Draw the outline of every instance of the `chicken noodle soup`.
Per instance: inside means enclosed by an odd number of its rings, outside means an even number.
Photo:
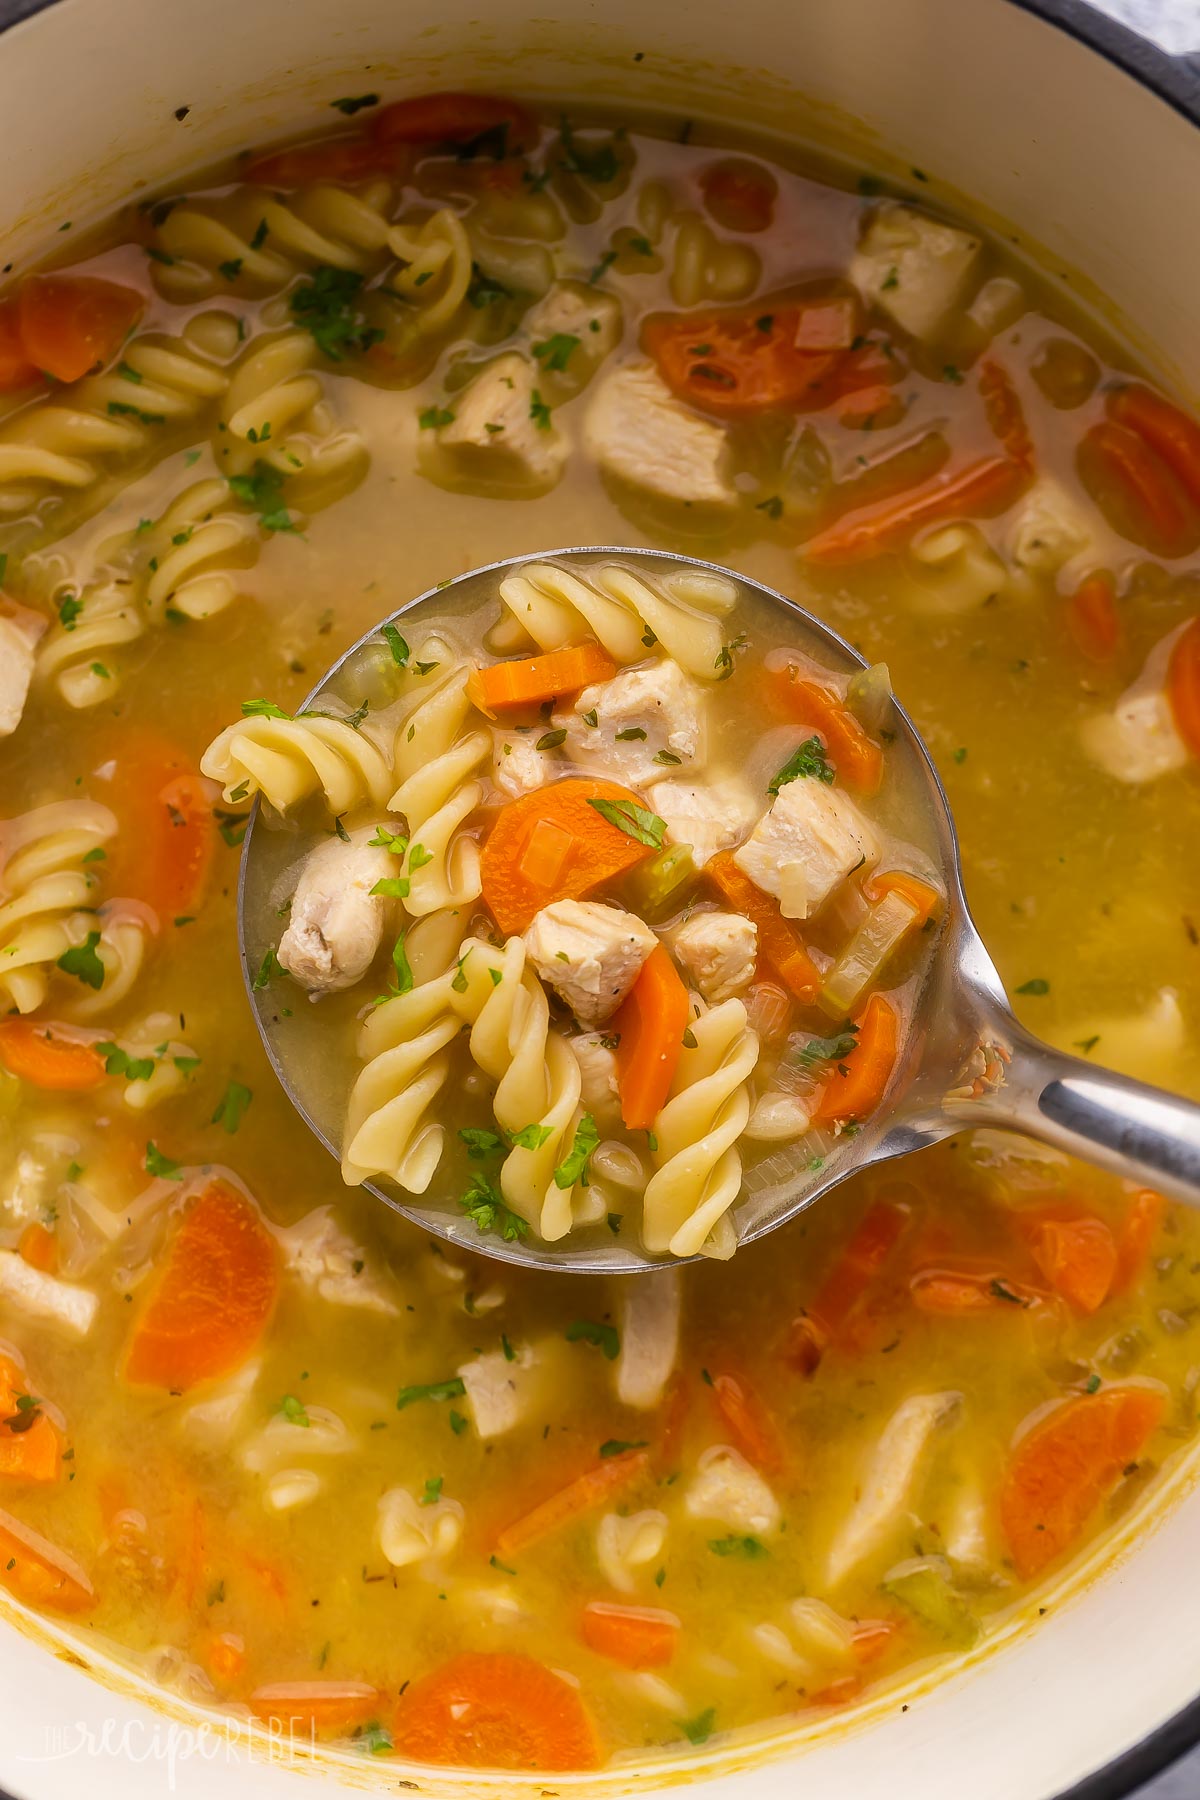
[[[858,1111],[811,1123],[860,1069],[870,1007],[891,1006],[902,1060],[933,931],[858,941],[866,921],[907,921],[929,842],[886,737],[885,692],[754,616],[722,614],[720,582],[672,597],[678,640],[619,584],[664,579],[610,554],[585,572],[592,619],[528,568],[549,545],[650,544],[732,565],[802,602],[890,672],[939,764],[960,827],[969,899],[1024,1021],[1077,1054],[1200,1095],[1195,854],[1200,812],[1200,437],[1193,419],[1016,246],[977,229],[926,170],[894,183],[682,120],[601,119],[484,96],[381,97],[335,94],[337,135],[250,156],[85,231],[77,218],[0,296],[0,1435],[0,1587],[195,1700],[314,1729],[360,1756],[545,1771],[642,1758],[816,1718],[1038,1620],[1052,1584],[1102,1550],[1195,1437],[1199,1242],[1191,1214],[1019,1140],[984,1131],[850,1182],[769,1243],[628,1280],[504,1267],[473,1252],[508,1227],[556,1254],[546,1203],[582,1242],[636,1242],[668,1133],[621,1123],[601,1005],[616,906],[638,1049],[678,1004],[673,1086],[723,1022],[721,1171],[672,1223],[719,1243],[758,1173],[836,1155]],[[348,1186],[277,1088],[240,986],[234,890],[253,783],[277,804],[255,833],[275,895],[254,917],[257,999],[303,1070],[313,1115],[352,1158]],[[428,605],[379,633],[411,596],[502,557],[522,559],[522,604]],[[461,1237],[436,1245],[356,1181],[388,1166]],[[819,815],[879,847],[861,868],[792,854]],[[368,633],[320,717],[294,718],[322,671]],[[229,727],[242,737],[227,795],[199,763]],[[342,821],[375,911],[341,881]],[[305,979],[352,978],[310,1003]],[[349,933],[313,928],[346,903]],[[507,1038],[518,999],[536,1029]]]

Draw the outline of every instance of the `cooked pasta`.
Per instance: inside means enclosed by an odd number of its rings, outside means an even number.
[[[723,636],[719,620],[729,613],[736,591],[718,576],[676,571],[653,582],[616,565],[596,568],[586,582],[572,572],[549,564],[530,564],[501,581],[500,598],[513,623],[542,650],[558,649],[593,634],[617,663],[639,662],[655,639],[689,673],[701,679],[718,679],[724,671]]]
[[[235,481],[249,479],[259,467],[273,471],[276,489],[283,482],[288,500],[297,486],[303,494],[322,486],[345,489],[362,475],[367,454],[361,438],[353,431],[339,430],[325,401],[322,378],[312,370],[318,354],[313,336],[303,331],[287,331],[253,341],[229,379],[214,437],[214,456],[219,473]]]
[[[405,818],[409,840],[401,875],[410,884],[405,906],[417,918],[449,906],[464,906],[480,893],[478,846],[460,829],[482,799],[483,789],[476,772],[491,749],[490,733],[468,723],[474,710],[467,692],[468,669],[464,664],[447,674],[442,670],[430,671],[440,682],[428,696],[421,695],[397,728],[393,774],[400,779],[388,802],[389,811]]]
[[[261,793],[278,812],[285,812],[313,794],[320,792],[330,813],[337,817],[365,801],[381,807],[392,780],[388,760],[365,729],[357,729],[339,719],[304,714],[294,719],[261,714],[249,716],[222,731],[200,759],[203,773],[222,784],[227,802]]]
[[[155,283],[170,299],[192,300],[220,292],[273,292],[289,283],[298,271],[323,266],[363,273],[386,254],[403,255],[406,251],[394,248],[387,214],[392,198],[391,183],[378,180],[357,192],[319,183],[285,200],[261,189],[243,188],[219,200],[183,201],[171,207],[156,229],[157,249],[168,261],[155,260],[151,267]]]
[[[56,598],[57,621],[49,628],[37,650],[35,665],[37,680],[53,685],[62,699],[71,707],[84,708],[102,703],[116,690],[118,669],[116,656],[122,648],[140,638],[147,622],[135,588],[113,578],[85,587],[81,594],[61,593]]]

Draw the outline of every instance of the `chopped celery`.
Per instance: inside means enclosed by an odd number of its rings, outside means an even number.
[[[883,1591],[902,1605],[933,1633],[947,1644],[963,1649],[972,1647],[980,1635],[979,1622],[952,1584],[948,1569],[943,1567],[939,1559],[918,1559],[899,1565],[883,1580]]]
[[[628,878],[628,888],[636,910],[648,921],[667,916],[681,906],[684,893],[696,880],[697,872],[690,845],[680,844],[664,847],[631,872]]]

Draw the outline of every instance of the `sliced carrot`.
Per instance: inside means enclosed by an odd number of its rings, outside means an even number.
[[[367,180],[374,175],[395,171],[398,159],[397,154],[359,135],[317,141],[270,153],[253,159],[243,168],[242,178],[247,182],[273,188],[291,188],[319,181],[351,184]]]
[[[563,874],[571,858],[576,840],[569,831],[548,818],[539,818],[535,824],[521,854],[518,871],[523,881],[535,891],[546,893],[558,892],[561,886]]]
[[[861,329],[860,303],[850,294],[823,290],[801,300],[773,301],[765,298],[750,305],[706,313],[668,313],[649,316],[642,325],[641,346],[654,359],[666,384],[680,397],[701,408],[727,416],[746,416],[777,409],[808,410],[825,406],[836,391],[834,383]]]
[[[871,995],[858,1021],[855,1046],[829,1076],[812,1116],[815,1123],[828,1123],[864,1118],[881,1102],[895,1066],[899,1037],[898,1019],[894,1008],[880,993]]]
[[[630,992],[614,1016],[610,1029],[619,1039],[616,1050],[618,1087],[623,1122],[628,1130],[649,1130],[664,1104],[677,1069],[690,1014],[688,992],[665,946],[659,943],[647,957]]]
[[[77,1562],[38,1533],[8,1513],[0,1511],[0,1583],[21,1600],[36,1608],[70,1612],[90,1611],[96,1597],[88,1576]]]
[[[254,1716],[276,1729],[314,1731],[323,1735],[344,1735],[378,1716],[382,1696],[376,1688],[364,1682],[345,1680],[296,1680],[261,1686],[251,1693],[247,1702]]]
[[[876,901],[891,893],[897,893],[911,905],[916,915],[913,928],[921,928],[944,905],[944,896],[938,888],[905,870],[883,870],[875,873],[864,885],[864,893],[869,900]]]
[[[909,1207],[892,1201],[882,1200],[874,1202],[837,1256],[808,1309],[791,1324],[785,1359],[802,1374],[813,1374],[826,1348],[838,1341],[853,1313],[896,1248],[909,1222]]]
[[[713,856],[705,866],[704,873],[733,910],[750,920],[757,929],[757,972],[769,972],[798,1000],[806,1004],[814,1001],[821,988],[821,976],[794,928],[782,915],[776,901],[757,887],[735,862],[732,853],[725,851]]]
[[[1200,615],[1197,615],[1175,642],[1170,657],[1167,680],[1167,694],[1177,729],[1193,756],[1200,758]]]
[[[645,860],[654,851],[610,822],[590,803],[594,800],[645,809],[636,794],[614,782],[588,777],[571,777],[522,796],[501,808],[483,846],[481,861],[482,897],[500,929],[507,934],[523,931],[542,907],[561,898],[583,898]],[[548,887],[523,873],[524,856],[533,833],[543,821],[570,835],[572,850]]]
[[[838,412],[839,421],[844,427],[877,430],[887,428],[900,422],[906,410],[905,402],[887,386],[876,383],[856,389],[841,397]]]
[[[236,1683],[245,1672],[246,1658],[244,1639],[237,1633],[221,1633],[213,1636],[204,1647],[202,1653],[204,1663],[214,1680],[219,1686],[227,1688]]]
[[[144,298],[137,290],[91,277],[50,274],[29,276],[22,282],[17,298],[21,339],[29,363],[61,382],[72,382],[114,358],[144,311]]]
[[[539,127],[528,111],[515,101],[499,96],[454,92],[442,92],[408,98],[388,105],[373,114],[367,128],[369,138],[376,144],[450,145],[461,146],[488,135],[496,134],[498,153],[512,155],[536,142]]]
[[[531,707],[578,691],[585,686],[611,679],[616,673],[616,665],[599,644],[590,643],[524,659],[499,662],[473,671],[468,683],[468,691],[474,703],[487,713],[494,713],[513,708]]]
[[[37,1403],[37,1396],[30,1395],[24,1371],[9,1357],[0,1355],[0,1478],[42,1484],[55,1482],[60,1474],[61,1436],[54,1424]]]
[[[1099,571],[1085,577],[1068,601],[1066,618],[1069,631],[1078,649],[1090,661],[1100,663],[1109,661],[1116,649],[1120,638],[1120,627],[1116,604],[1114,581],[1107,572]]]
[[[1117,1273],[1118,1253],[1114,1235],[1104,1220],[1088,1214],[1068,1215],[1052,1212],[1024,1218],[1021,1222],[1035,1262],[1052,1289],[1081,1314],[1088,1315],[1097,1311],[1107,1298]]]
[[[713,1400],[721,1417],[730,1430],[736,1446],[748,1460],[764,1474],[770,1476],[780,1474],[785,1464],[784,1446],[779,1428],[766,1405],[745,1376],[726,1373],[711,1374]]]
[[[1000,1522],[1020,1578],[1030,1580],[1072,1547],[1103,1500],[1116,1487],[1129,1464],[1136,1461],[1163,1416],[1166,1401],[1158,1390],[1126,1385],[1065,1401],[1039,1422],[1019,1441],[1004,1480],[1000,1498]]]
[[[42,380],[41,372],[28,358],[21,335],[18,303],[14,296],[0,302],[0,393],[19,392],[40,384]]]
[[[1138,432],[1107,419],[1085,433],[1077,454],[1077,467],[1084,485],[1123,536],[1169,558],[1190,553],[1200,540],[1197,518],[1174,474]]]
[[[863,1692],[864,1680],[860,1674],[852,1673],[838,1678],[811,1696],[809,1703],[814,1706],[840,1706],[850,1704]]]
[[[648,1466],[648,1453],[642,1450],[629,1450],[602,1460],[504,1528],[497,1536],[497,1549],[503,1556],[515,1553],[549,1536],[588,1513],[637,1480]]]
[[[898,1621],[889,1619],[870,1619],[859,1621],[856,1625],[851,1645],[852,1651],[861,1668],[869,1666],[880,1659],[895,1643],[897,1638],[902,1635],[903,1628]]]
[[[227,1181],[212,1179],[187,1212],[171,1243],[158,1279],[136,1326],[127,1353],[125,1371],[128,1381],[183,1391],[202,1379],[226,1375],[240,1366],[254,1349],[271,1317],[278,1281],[278,1251],[255,1206]]]
[[[1118,389],[1108,400],[1108,412],[1113,419],[1137,433],[1171,470],[1194,502],[1200,505],[1200,426],[1181,409],[1143,385],[1135,384]]]
[[[593,1725],[576,1688],[529,1656],[517,1653],[475,1653],[463,1653],[411,1684],[403,1694],[393,1721],[396,1750],[415,1761],[438,1765],[540,1772],[595,1769],[600,1763],[600,1749]]]
[[[766,230],[772,224],[779,184],[765,166],[745,158],[731,157],[707,166],[699,175],[699,185],[707,210],[722,229],[752,233]]]
[[[20,1255],[27,1264],[44,1272],[51,1273],[56,1269],[58,1261],[58,1242],[55,1233],[39,1221],[32,1221],[23,1229],[18,1246]]]
[[[1015,500],[1028,479],[1026,472],[1007,458],[989,457],[960,470],[949,470],[906,495],[851,514],[815,535],[800,547],[802,556],[810,561],[834,564],[867,559],[899,546],[926,525],[951,517],[991,516],[1005,510]]]
[[[857,717],[838,694],[807,677],[798,665],[789,664],[769,676],[771,698],[793,719],[815,729],[821,736],[840,777],[847,785],[866,795],[878,791],[883,772],[882,748],[867,734]]]
[[[1111,1290],[1114,1294],[1127,1292],[1141,1281],[1147,1269],[1153,1248],[1167,1213],[1166,1198],[1155,1190],[1140,1189],[1135,1194],[1117,1236],[1117,1266]]]
[[[113,739],[113,772],[108,782],[96,784],[95,793],[116,812],[121,828],[109,857],[108,876],[110,891],[147,903],[166,921],[194,915],[203,898],[218,835],[212,807],[216,788],[197,773],[179,744],[148,727]]]
[[[674,1657],[680,1634],[680,1621],[674,1614],[660,1609],[635,1607],[595,1600],[587,1605],[582,1616],[580,1634],[585,1644],[598,1654],[631,1669],[645,1669],[666,1666]]]
[[[1041,1296],[1032,1289],[997,1269],[984,1271],[938,1268],[918,1271],[911,1280],[910,1289],[913,1302],[920,1311],[930,1314],[951,1317],[972,1316],[982,1313],[1007,1314],[1032,1307]]]
[[[1020,399],[1008,371],[996,360],[989,358],[980,363],[979,389],[991,429],[1001,443],[1012,462],[1022,469],[1033,470],[1034,451]]]
[[[47,1091],[81,1092],[96,1087],[105,1079],[105,1060],[82,1034],[73,1033],[71,1026],[12,1017],[0,1020],[0,1061],[9,1073],[31,1085]]]

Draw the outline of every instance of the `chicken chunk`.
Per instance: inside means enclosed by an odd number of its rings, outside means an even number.
[[[615,295],[577,281],[559,281],[530,310],[523,322],[538,363],[540,377],[555,399],[567,397],[581,390],[620,341],[623,323],[621,303]]]
[[[545,785],[554,769],[553,760],[535,747],[536,741],[533,735],[520,733],[510,727],[500,727],[493,731],[494,752],[492,766],[492,781],[501,792],[511,798],[518,798]]]
[[[772,1490],[754,1468],[733,1448],[717,1445],[703,1452],[698,1460],[697,1471],[686,1492],[685,1509],[694,1518],[714,1521],[724,1525],[732,1532],[758,1534],[773,1530],[779,1525],[781,1514],[779,1504]]]
[[[530,1408],[535,1384],[541,1378],[535,1376],[536,1358],[529,1345],[521,1345],[511,1356],[500,1350],[486,1352],[461,1365],[457,1372],[463,1382],[476,1430],[482,1438],[487,1439],[505,1434],[519,1424]]]
[[[856,1487],[854,1505],[840,1527],[828,1554],[825,1579],[827,1587],[834,1588],[869,1557],[880,1558],[900,1536],[935,1435],[960,1417],[964,1400],[960,1393],[949,1391],[909,1397],[898,1407],[875,1442]]]
[[[366,1250],[340,1227],[329,1205],[315,1208],[291,1226],[277,1228],[275,1234],[283,1252],[285,1268],[330,1304],[359,1307],[391,1315],[398,1312],[398,1306],[385,1289],[381,1276],[372,1269]]]
[[[388,850],[368,844],[373,831],[361,830],[353,834],[349,843],[335,836],[320,844],[304,861],[292,901],[288,924],[276,952],[282,966],[310,991],[331,992],[349,987],[366,972],[380,947],[386,922],[388,899],[371,891],[379,881],[395,876],[400,863]]]
[[[598,1120],[619,1117],[619,1100],[615,1051],[602,1035],[593,1033],[572,1038],[571,1045],[580,1068],[581,1082],[581,1105]]]
[[[1116,779],[1132,784],[1143,783],[1186,766],[1191,754],[1177,726],[1166,688],[1169,663],[1177,638],[1189,627],[1185,624],[1166,636],[1151,651],[1139,676],[1117,701],[1113,709],[1085,720],[1081,728],[1084,747],[1090,757]]]
[[[620,1353],[615,1370],[617,1398],[622,1405],[648,1411],[658,1406],[678,1360],[682,1303],[682,1283],[678,1269],[669,1269],[647,1281],[638,1276],[624,1278],[619,1286]]]
[[[1004,546],[1010,562],[1023,574],[1055,576],[1064,565],[1085,552],[1100,559],[1100,545],[1084,510],[1059,482],[1042,475],[1012,514],[1005,533]]]
[[[815,915],[852,871],[863,865],[874,866],[880,854],[880,843],[873,828],[846,795],[811,777],[801,777],[786,783],[745,844],[734,853],[734,861],[759,888],[781,900],[788,895],[787,916],[804,917]],[[801,888],[805,896],[803,904],[796,904],[795,895]]]
[[[981,239],[902,204],[884,204],[874,212],[850,266],[849,275],[866,300],[889,314],[902,329],[926,341],[936,337],[952,309],[962,298],[980,254]]]
[[[754,977],[757,952],[757,929],[754,923],[740,915],[720,911],[694,914],[677,928],[673,937],[673,947],[693,984],[707,1001],[718,1005],[750,985]]]
[[[759,809],[751,793],[735,778],[700,786],[674,780],[658,781],[646,790],[647,802],[653,812],[665,821],[669,842],[690,845],[696,868],[703,867],[715,854],[740,842],[756,820]]]
[[[92,1290],[44,1272],[27,1263],[17,1251],[0,1250],[0,1299],[32,1318],[59,1324],[77,1336],[86,1336],[90,1330],[99,1307],[98,1297]]]
[[[570,899],[554,902],[542,909],[524,934],[525,947],[540,977],[562,998],[585,1028],[592,1029],[611,1017],[626,996],[658,940],[641,919],[614,906]]]
[[[700,768],[704,761],[703,699],[700,688],[668,657],[646,667],[625,670],[610,680],[582,689],[570,710],[555,715],[555,724],[568,730],[564,748],[573,761],[586,763],[593,770],[609,773],[635,788],[652,780],[666,767]]]
[[[615,370],[602,381],[591,402],[585,423],[585,441],[603,473],[656,499],[721,510],[737,507],[740,498],[731,478],[729,442],[724,428],[692,411],[672,394],[651,363],[638,363]]]
[[[21,721],[34,669],[34,654],[37,644],[47,627],[47,621],[41,614],[15,605],[0,594],[0,738],[11,736]]]
[[[493,360],[453,401],[453,417],[437,430],[437,444],[463,479],[508,491],[545,492],[559,480],[568,449],[542,401],[536,366],[520,352],[510,351]]]

